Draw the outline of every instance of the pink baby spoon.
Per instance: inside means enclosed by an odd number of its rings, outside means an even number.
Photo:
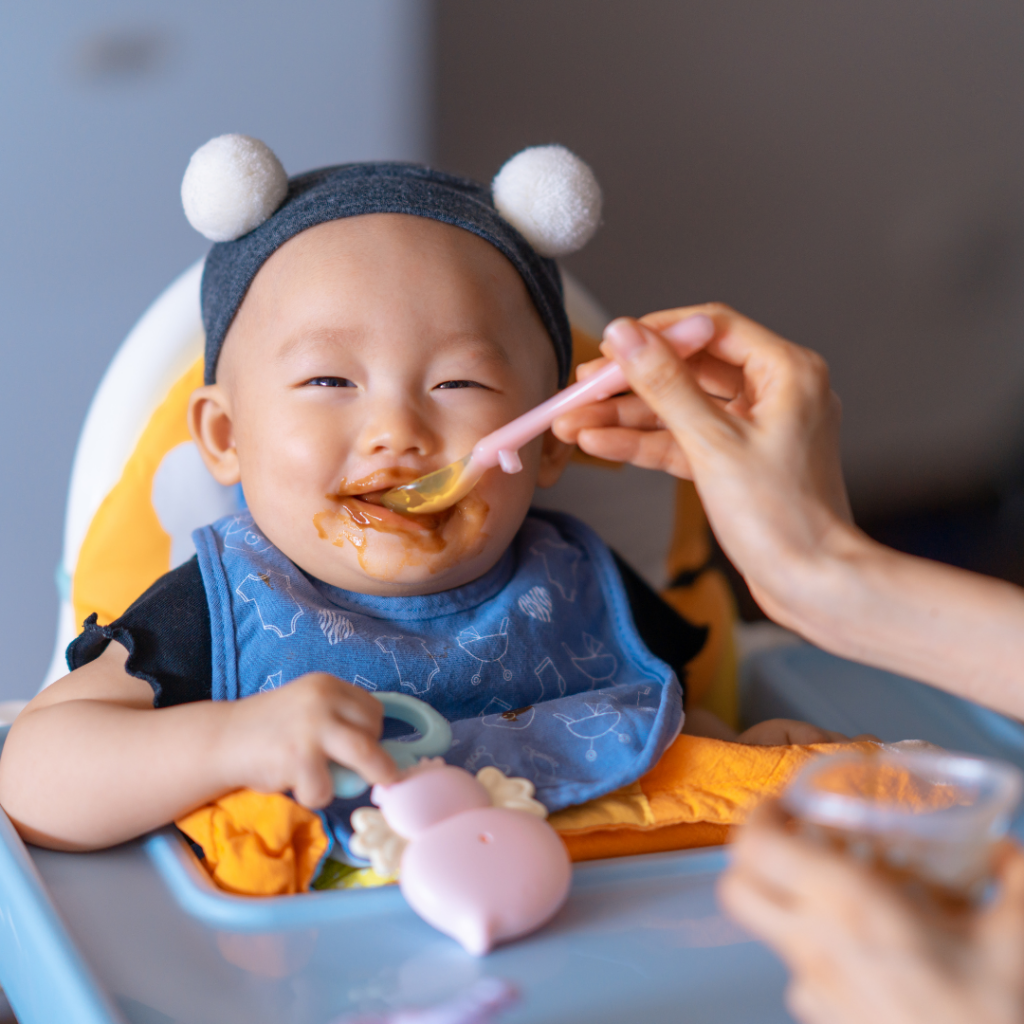
[[[499,465],[505,473],[518,473],[522,468],[518,453],[520,448],[546,431],[558,416],[581,406],[601,401],[629,388],[619,364],[613,362],[586,379],[565,389],[533,409],[483,438],[467,456],[440,469],[386,492],[382,497],[383,504],[394,511],[422,514],[436,512],[449,507],[469,493],[486,471]],[[705,315],[696,315],[672,326],[672,340],[677,344],[691,345],[706,342],[714,333],[714,322]]]
[[[374,785],[371,796],[390,830],[406,842],[399,861],[400,889],[413,910],[434,927],[457,940],[471,955],[485,955],[497,944],[526,935],[545,924],[565,902],[571,881],[571,864],[565,847],[553,828],[543,819],[544,808],[532,799],[532,785],[525,779],[508,779],[495,768],[483,769],[477,776],[439,760],[421,762],[403,780],[388,786]],[[375,812],[364,808],[352,814],[357,836],[371,834]]]

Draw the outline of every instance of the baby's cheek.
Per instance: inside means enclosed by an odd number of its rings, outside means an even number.
[[[493,470],[486,476],[477,490],[489,507],[486,525],[486,532],[496,540],[506,544],[510,542],[520,527],[531,504],[536,487],[537,460],[526,449],[520,453],[524,468],[517,474],[506,474],[499,468]]]

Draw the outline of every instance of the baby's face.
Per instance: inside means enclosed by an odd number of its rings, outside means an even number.
[[[524,471],[511,476],[494,469],[453,509],[430,516],[400,516],[379,504],[383,492],[465,456],[480,438],[542,401],[556,389],[557,371],[553,346],[517,271],[492,245],[461,229],[413,216],[375,214],[325,223],[289,239],[260,269],[227,335],[218,366],[217,384],[196,391],[190,412],[192,431],[208,466],[221,483],[241,482],[255,521],[275,545],[304,570],[337,587],[372,594],[415,594],[445,590],[477,578],[495,564],[520,526],[537,484],[551,485],[560,473],[569,451],[549,434],[520,451]]]

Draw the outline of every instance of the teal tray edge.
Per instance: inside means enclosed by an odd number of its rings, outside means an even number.
[[[275,897],[250,897],[233,895],[216,888],[183,838],[174,829],[163,829],[145,840],[145,849],[179,906],[186,912],[212,927],[234,931],[261,932],[307,928],[328,922],[361,917],[405,907],[405,902],[397,885],[367,890],[326,891]],[[727,858],[724,847],[710,847],[698,850],[651,854],[586,862],[575,865],[572,892],[584,892],[589,888],[622,885],[648,878],[718,873],[726,866]]]

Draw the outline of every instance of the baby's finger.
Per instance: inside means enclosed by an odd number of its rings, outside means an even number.
[[[332,702],[332,711],[340,718],[357,728],[375,736],[380,736],[383,730],[384,710],[381,702],[360,687],[338,680],[343,685],[337,689]]]
[[[297,802],[309,808],[318,809],[330,803],[334,796],[332,779],[325,759],[321,756],[312,755],[300,764],[292,790],[293,795]]]
[[[852,738],[840,732],[832,730],[823,730],[828,738],[826,742],[835,743],[850,743]]]
[[[394,761],[373,736],[342,722],[336,721],[328,724],[322,738],[323,750],[330,759],[354,771],[369,784],[397,782],[400,772]]]

